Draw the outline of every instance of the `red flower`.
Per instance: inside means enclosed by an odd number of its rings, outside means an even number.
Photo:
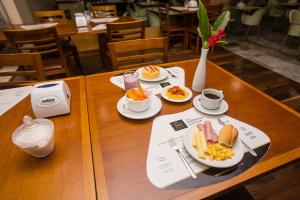
[[[211,47],[215,46],[216,43],[221,40],[224,35],[225,35],[224,32],[225,32],[224,29],[220,29],[219,31],[218,29],[218,32],[210,37],[208,40],[208,42],[210,46]]]

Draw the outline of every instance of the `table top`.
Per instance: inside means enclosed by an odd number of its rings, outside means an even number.
[[[13,144],[11,139],[13,131],[22,123],[22,119],[24,115],[34,116],[30,104],[30,98],[28,97],[23,100],[9,111],[4,114],[0,117],[0,125],[1,129],[0,140],[0,152],[1,156],[0,163],[1,174],[0,179],[0,199],[69,199],[76,199],[80,200],[85,199],[96,199],[93,165],[90,138],[84,77],[72,78],[66,81],[72,93],[71,113],[67,115],[49,118],[54,123],[55,131],[55,143],[54,152],[48,156],[42,159],[33,158],[25,153]]]
[[[198,9],[199,8],[187,8],[183,6],[171,6],[170,9],[171,10],[175,11],[181,14],[193,14],[197,13]]]
[[[117,111],[116,106],[119,99],[124,95],[124,91],[108,81],[112,75],[119,74],[122,72],[120,71],[84,77],[86,81],[88,108],[92,147],[96,184],[96,190],[99,199],[138,199],[201,199],[207,197],[211,197],[243,183],[299,158],[300,152],[300,140],[299,136],[300,128],[300,114],[296,112],[246,83],[208,60],[207,65],[207,77],[206,88],[216,88],[224,91],[225,98],[229,105],[229,109],[227,115],[252,125],[267,133],[271,140],[271,146],[265,157],[256,165],[237,177],[209,186],[197,188],[181,189],[159,189],[152,185],[147,177],[146,170],[146,163],[148,147],[150,137],[153,118],[138,121],[124,118]],[[186,85],[190,88],[194,72],[199,60],[189,60],[180,62],[165,64],[164,66],[179,66],[185,69],[186,79]],[[192,107],[192,99],[188,103],[180,104],[170,104],[163,100],[163,105],[162,109],[158,115],[162,115],[180,112],[188,109]]]
[[[91,29],[101,23],[89,23],[87,27],[85,27],[77,28],[74,20],[66,20],[64,21],[59,21],[57,27],[56,25],[58,35],[61,37],[69,36],[73,35],[88,34],[97,34],[106,33],[107,31],[106,29],[94,30]],[[2,27],[0,30],[0,42],[3,42],[7,40],[2,31],[6,29],[23,30],[25,30],[21,28],[21,25],[7,25],[6,27]],[[129,16],[118,16],[119,20],[113,22],[124,22],[133,21],[133,19]]]

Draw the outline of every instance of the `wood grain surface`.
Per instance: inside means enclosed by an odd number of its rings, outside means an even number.
[[[99,24],[97,23],[89,23],[87,27],[85,27],[77,28],[74,20],[67,20],[65,21],[59,21],[57,27],[56,25],[58,35],[61,37],[75,35],[93,35],[97,34],[106,33],[107,31],[106,29],[94,30],[91,29]],[[5,27],[0,29],[0,43],[3,43],[7,40],[5,36],[2,32],[4,30],[25,30],[21,28],[20,25],[8,25]],[[131,17],[127,16],[118,16],[120,19],[115,22],[124,22],[133,21],[133,19]]]
[[[13,132],[18,126],[22,124],[22,119],[24,115],[34,116],[32,112],[29,96],[10,110],[0,117],[0,125],[1,129],[0,136],[0,156],[1,154],[0,165],[1,172],[0,181],[0,199],[10,200],[55,199],[76,199],[80,200],[84,199],[91,200],[96,199],[95,185],[93,167],[90,138],[84,77],[78,78],[71,78],[66,81],[69,86],[72,94],[71,113],[66,115],[49,118],[54,124],[55,130],[55,148],[51,155],[44,158],[34,158],[25,153],[13,144],[11,137]]]
[[[279,102],[263,93],[209,61],[207,63],[207,88],[216,88],[224,91],[225,98],[229,105],[228,115],[252,125],[267,133],[271,140],[271,145],[270,149],[262,161],[244,173],[232,179],[213,185],[199,188],[183,189],[158,189],[149,182],[146,172],[146,164],[147,154],[153,118],[138,121],[124,118],[117,112],[116,105],[119,99],[124,95],[124,91],[108,81],[112,75],[121,73],[123,71],[119,71],[86,77],[88,107],[95,172],[97,194],[99,199],[198,199],[217,196],[258,176],[266,173],[299,158],[300,152],[300,140],[299,136],[300,128],[300,115],[296,112]],[[163,66],[179,66],[185,68],[186,85],[190,88],[194,73],[198,60],[192,60],[166,64]],[[162,115],[180,112],[188,109],[192,107],[192,101],[182,104],[170,104],[162,99],[163,105],[161,112],[157,115]],[[199,94],[195,93],[194,96]]]

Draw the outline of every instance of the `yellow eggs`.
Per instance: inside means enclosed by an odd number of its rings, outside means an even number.
[[[229,159],[233,157],[234,156],[234,152],[229,148],[217,143],[218,144],[208,144],[207,149],[207,154],[209,159],[212,160],[220,160],[218,161]]]

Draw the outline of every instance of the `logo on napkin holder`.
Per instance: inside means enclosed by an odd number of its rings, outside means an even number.
[[[37,103],[39,105],[37,106],[45,107],[49,107],[57,105],[59,103],[59,99],[57,97],[53,96],[45,96],[47,97],[43,97],[39,99]]]

